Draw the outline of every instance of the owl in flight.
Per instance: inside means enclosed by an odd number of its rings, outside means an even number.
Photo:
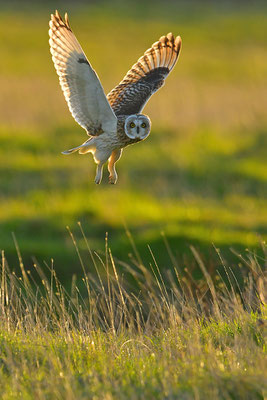
[[[70,26],[67,14],[64,21],[57,10],[51,17],[49,25],[50,49],[56,71],[59,76],[60,84],[71,113],[80,126],[85,129],[89,137],[83,144],[63,152],[63,154],[70,154],[78,150],[80,154],[92,153],[97,166],[95,183],[100,184],[102,177],[103,166],[108,160],[109,182],[115,184],[117,180],[117,175],[114,164],[119,160],[123,148],[129,145],[147,139],[151,129],[151,122],[148,116],[141,113],[149,98],[163,85],[166,78],[175,65],[178,58],[181,45],[181,36],[174,37],[172,33],[163,36],[148,49],[144,54],[132,67],[120,83],[106,96],[98,77],[85,55]]]

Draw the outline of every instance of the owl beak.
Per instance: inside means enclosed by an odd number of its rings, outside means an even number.
[[[139,134],[140,129],[141,128],[137,127],[137,134]]]

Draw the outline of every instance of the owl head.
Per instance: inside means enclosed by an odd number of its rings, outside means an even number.
[[[127,136],[132,139],[136,139],[143,140],[149,135],[151,128],[151,122],[148,116],[141,114],[134,114],[129,116],[128,116],[125,121],[124,129]]]

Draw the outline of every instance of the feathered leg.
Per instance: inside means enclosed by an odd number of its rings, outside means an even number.
[[[97,184],[100,184],[102,179],[103,172],[103,168],[104,162],[99,162],[97,165],[95,180],[96,185]]]
[[[107,161],[110,156],[110,152],[104,151],[101,148],[100,150],[96,148],[96,149],[93,153],[93,155],[95,162],[97,165],[95,180],[96,185],[97,184],[100,184],[102,179],[103,170],[103,166]]]
[[[119,150],[114,150],[111,154],[108,164],[108,169],[110,174],[109,179],[109,183],[112,184],[116,184],[118,175],[117,174],[115,167],[115,163],[120,159],[122,153],[122,149],[117,149]]]

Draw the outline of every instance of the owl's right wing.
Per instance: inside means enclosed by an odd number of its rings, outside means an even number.
[[[176,64],[179,54],[181,46],[181,40],[180,36],[174,37],[171,32],[167,35],[162,37],[149,48],[139,60],[131,68],[123,79],[107,96],[108,100],[116,115],[128,115],[140,113],[151,96],[163,85],[166,78]]]
[[[100,135],[103,131],[110,132],[116,132],[117,128],[117,119],[106,97],[101,84],[97,75],[91,66],[70,27],[67,15],[66,13],[64,22],[57,10],[51,17],[49,24],[50,28],[49,33],[50,38],[49,43],[52,56],[56,71],[59,76],[60,84],[69,107],[70,111],[74,118],[87,132],[91,136]]]

